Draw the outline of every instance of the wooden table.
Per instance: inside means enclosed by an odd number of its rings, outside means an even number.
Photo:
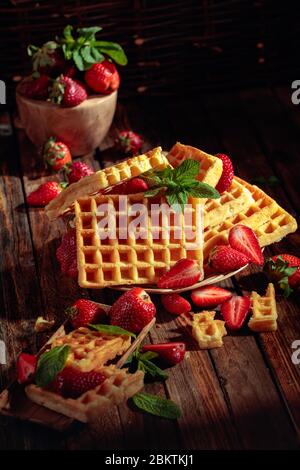
[[[169,378],[166,382],[146,385],[146,391],[173,398],[182,409],[182,418],[177,422],[160,419],[134,411],[125,404],[105,415],[100,429],[78,426],[65,436],[33,424],[18,422],[8,418],[0,417],[0,448],[25,449],[159,448],[172,449],[279,449],[296,447],[300,421],[300,365],[293,365],[291,358],[293,341],[300,339],[299,293],[288,300],[278,299],[278,332],[255,335],[245,329],[237,334],[229,334],[224,341],[224,347],[209,351],[197,351],[187,336],[178,331],[171,316],[163,311],[157,298],[158,312],[158,323],[150,338],[155,341],[181,337],[188,342],[192,350],[185,361],[169,371]],[[167,150],[176,140],[203,148],[211,153],[226,152],[232,156],[237,174],[251,182],[258,177],[277,177],[279,182],[264,189],[294,216],[300,208],[299,186],[300,162],[300,108],[291,103],[289,88],[250,90],[245,92],[215,94],[191,99],[155,98],[139,97],[134,101],[121,103],[114,124],[121,128],[129,126],[143,134],[146,140],[145,150],[159,143]],[[0,337],[7,345],[7,366],[1,366],[1,389],[12,378],[15,359],[22,348],[36,347],[36,339],[28,334],[35,318],[40,315],[57,318],[57,325],[62,321],[64,309],[82,296],[109,303],[118,295],[109,290],[90,292],[79,288],[76,283],[60,274],[55,254],[61,236],[66,230],[62,219],[50,224],[42,210],[29,208],[24,204],[26,195],[41,182],[53,178],[46,174],[34,148],[20,131],[13,136],[1,138],[0,159],[0,225],[1,229],[0,250]],[[240,294],[253,289],[264,290],[265,279],[252,268],[224,284]],[[266,250],[266,254],[290,252],[300,256],[298,232]],[[97,168],[116,158],[108,148],[84,159]]]

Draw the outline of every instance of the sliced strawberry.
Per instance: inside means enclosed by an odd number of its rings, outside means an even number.
[[[36,368],[37,361],[37,357],[35,355],[24,353],[22,353],[18,355],[16,367],[17,367],[17,379],[20,384],[24,384],[29,383],[34,376]]]
[[[166,343],[150,344],[143,346],[143,352],[150,351],[158,353],[160,358],[168,365],[172,366],[177,364],[183,360],[185,355],[186,347],[185,343],[181,342],[169,342],[171,343]]]
[[[95,371],[83,372],[77,369],[67,366],[58,374],[52,386],[55,392],[58,393],[67,398],[73,398],[75,399],[79,397],[84,393],[96,387],[105,381],[106,377],[100,372]]]
[[[188,259],[183,258],[176,263],[168,272],[162,275],[157,284],[158,288],[177,288],[186,287],[190,286],[194,284],[199,280],[201,276],[201,272],[198,265],[196,261]]]
[[[232,293],[227,290],[217,286],[205,286],[194,290],[191,294],[191,298],[194,304],[200,307],[209,307],[216,306],[224,302],[232,297]]]
[[[248,264],[250,259],[247,256],[240,252],[227,245],[218,245],[210,252],[209,259],[209,263],[213,269],[220,273],[227,273],[238,269]]]
[[[246,318],[250,308],[250,298],[247,296],[233,296],[228,300],[223,303],[221,307],[221,314],[222,314],[227,327],[232,330],[237,330],[241,328]]]
[[[231,185],[234,176],[234,172],[233,167],[231,160],[228,156],[224,154],[219,153],[215,156],[222,160],[223,165],[223,169],[221,177],[216,187],[217,191],[221,193],[227,190]]]
[[[252,262],[258,265],[262,265],[264,263],[264,259],[260,245],[257,237],[255,233],[251,228],[244,225],[236,225],[230,229],[228,240],[231,247],[247,256]]]
[[[112,187],[106,194],[118,194],[123,195],[134,194],[142,192],[146,192],[149,188],[148,184],[141,178],[136,177],[130,180]]]
[[[191,310],[191,306],[189,302],[183,297],[176,293],[172,294],[166,294],[161,296],[161,301],[165,309],[170,313],[177,315],[190,312]]]

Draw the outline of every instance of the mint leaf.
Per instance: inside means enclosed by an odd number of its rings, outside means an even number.
[[[91,47],[89,46],[85,46],[81,48],[80,52],[83,59],[86,63],[91,64],[95,63],[96,61],[94,57],[92,57],[91,52]]]
[[[55,378],[60,371],[64,368],[67,358],[70,352],[70,346],[66,345],[55,347],[44,353],[40,356],[38,360],[35,381],[37,386],[44,387],[51,383]]]
[[[97,324],[90,324],[87,326],[94,329],[99,332],[109,335],[126,335],[131,337],[136,338],[135,334],[115,325]]]
[[[155,189],[149,190],[144,193],[144,197],[148,198],[148,197],[150,198],[156,196],[161,192],[161,188],[157,188]]]
[[[146,412],[156,416],[163,417],[169,419],[177,419],[181,417],[181,412],[177,404],[176,404],[171,400],[147,393],[139,393],[134,395],[132,399],[135,405],[140,409]]]
[[[103,28],[96,26],[95,27],[77,28],[77,33],[81,36],[83,36],[88,37],[93,36],[98,32],[102,30]]]
[[[73,27],[71,25],[67,25],[64,29],[63,31],[63,35],[66,40],[69,41],[74,41],[72,34]]]
[[[206,198],[213,199],[220,198],[220,193],[214,188],[206,183],[198,182],[198,184],[197,185],[193,185],[188,191],[190,196],[198,198]]]
[[[196,178],[198,176],[200,169],[200,164],[198,161],[191,159],[185,159],[181,164],[181,165],[174,169],[174,179],[178,180],[182,177],[188,177],[192,179]]]
[[[80,71],[84,71],[85,67],[84,66],[84,62],[80,54],[79,50],[75,50],[73,53],[73,56],[72,56],[76,66]]]
[[[103,41],[97,41],[96,40],[95,45],[98,49],[100,51],[104,53],[115,61],[118,65],[122,65],[123,66],[127,64],[128,60],[126,55],[122,47],[118,44],[113,42]]]
[[[104,55],[99,52],[96,47],[92,47],[91,50],[91,54],[94,58],[97,63],[104,61],[105,58]]]

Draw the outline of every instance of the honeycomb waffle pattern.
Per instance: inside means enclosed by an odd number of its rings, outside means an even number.
[[[251,303],[252,315],[248,324],[249,328],[254,331],[258,332],[277,331],[277,311],[275,293],[274,285],[271,282],[268,286],[265,296],[260,296],[257,292],[253,291],[251,294]]]
[[[162,153],[161,148],[157,147],[144,154],[129,159],[85,177],[69,186],[47,205],[45,209],[47,215],[49,219],[53,220],[66,211],[73,205],[76,199],[83,196],[94,194],[109,187],[113,186],[125,180],[138,176],[151,169],[162,169],[169,166],[168,160]]]
[[[192,326],[192,334],[198,343],[200,349],[210,349],[220,347],[223,345],[223,336],[227,334],[224,321],[214,319],[215,315],[214,311],[205,311],[193,315]]]
[[[160,197],[155,199],[144,198],[142,193],[122,197],[120,200],[118,195],[100,195],[80,199],[75,202],[78,265],[79,275],[79,286],[87,288],[102,288],[106,286],[130,284],[149,284],[154,283],[181,258],[187,258],[196,260],[202,272],[202,220],[200,206],[197,199],[190,199],[190,208],[185,214],[191,221],[189,225],[181,212],[171,214],[170,221],[164,212],[159,212],[160,204],[167,204],[164,198]],[[131,211],[136,211],[132,206],[137,203],[142,204],[147,211],[146,215],[147,227],[133,233],[123,232],[120,227],[121,218],[126,218],[128,225],[132,222]],[[99,212],[99,205],[109,203],[116,214],[116,233],[113,237],[102,239],[101,234],[105,234],[105,229],[98,227],[106,216],[105,212]],[[156,220],[150,216],[150,205],[157,204],[156,215]],[[189,229],[193,236],[187,239],[186,234]],[[127,208],[122,207],[126,199]],[[138,233],[145,238],[138,237]]]

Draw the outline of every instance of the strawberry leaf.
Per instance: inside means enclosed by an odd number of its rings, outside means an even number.
[[[45,387],[53,381],[57,375],[64,367],[68,356],[70,352],[70,346],[66,345],[62,345],[53,348],[45,352],[40,356],[38,360],[35,381],[37,386],[41,387]]]
[[[92,64],[96,62],[95,58],[91,55],[91,47],[89,46],[84,46],[80,51],[81,55],[83,59],[86,64]]]
[[[171,400],[160,397],[156,395],[152,395],[148,393],[139,393],[134,395],[132,399],[135,405],[140,409],[146,412],[156,416],[163,417],[169,419],[177,419],[181,417],[181,412],[177,404],[176,404]]]
[[[85,67],[84,66],[84,62],[80,54],[79,50],[75,50],[72,56],[76,66],[80,71],[84,71]]]

